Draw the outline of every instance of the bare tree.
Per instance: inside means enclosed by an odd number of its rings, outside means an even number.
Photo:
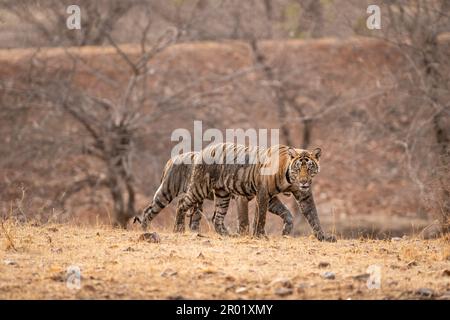
[[[439,195],[436,201],[439,205],[438,209],[441,214],[442,231],[448,233],[450,229],[450,183],[449,179],[450,139],[450,107],[449,103],[450,93],[450,81],[448,65],[448,47],[446,38],[450,31],[450,2],[445,0],[427,1],[418,0],[412,1],[397,0],[386,2],[388,18],[384,33],[384,39],[398,48],[398,52],[403,56],[409,66],[412,75],[408,82],[413,85],[408,88],[411,99],[412,107],[416,109],[416,114],[427,115],[425,119],[421,118],[421,123],[413,121],[410,131],[414,133],[402,143],[409,154],[413,153],[412,146],[416,144],[415,140],[420,138],[421,127],[426,126],[431,127],[434,133],[436,143],[432,150],[435,154],[435,165],[437,169],[433,171],[438,184],[433,184],[432,189],[438,189],[434,193]],[[404,77],[400,73],[399,78]]]

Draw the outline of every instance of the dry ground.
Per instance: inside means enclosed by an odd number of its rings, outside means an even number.
[[[258,240],[250,238],[222,238],[212,233],[201,234],[186,233],[181,235],[163,231],[159,232],[161,243],[155,243],[139,240],[141,232],[137,230],[125,231],[112,229],[108,227],[82,227],[70,225],[17,225],[6,221],[0,229],[0,299],[168,299],[172,298],[203,299],[325,299],[416,299],[425,298],[450,299],[450,244],[448,239],[423,240],[419,239],[369,240],[340,240],[336,243],[321,243],[309,237],[289,238],[274,235],[267,240]],[[381,265],[381,289],[367,289],[365,274],[369,265]],[[66,269],[73,265],[80,266],[82,274],[81,289],[69,289],[66,285]],[[324,279],[323,274],[328,271],[335,273],[335,279]]]

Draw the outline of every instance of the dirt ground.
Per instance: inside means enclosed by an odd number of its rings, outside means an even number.
[[[19,225],[5,221],[0,229],[0,299],[251,299],[450,299],[450,241],[444,238],[429,240],[406,238],[397,238],[386,240],[355,239],[351,240],[339,239],[337,243],[322,243],[310,237],[300,237],[296,238],[273,236],[265,240],[259,240],[248,237],[223,238],[213,233],[197,234],[193,233],[177,234],[157,229],[160,240],[157,244],[141,238],[142,232],[138,230],[116,230],[109,227],[82,227],[71,225]],[[79,285],[67,270],[80,269],[81,277]],[[380,289],[376,284],[377,273],[371,273],[380,267]],[[373,289],[368,289],[367,279],[375,279]]]

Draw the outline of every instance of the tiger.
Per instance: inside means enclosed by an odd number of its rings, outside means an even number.
[[[151,202],[143,211],[143,217],[135,217],[135,222],[140,222],[144,230],[146,230],[149,222],[163,209],[173,201],[173,199],[186,192],[192,171],[194,158],[199,152],[188,152],[176,156],[168,160],[163,170],[160,184]],[[293,218],[291,213],[287,207],[280,201],[273,200],[269,206],[269,212],[279,216],[283,219],[283,226],[282,235],[289,235],[293,228]],[[236,197],[237,210],[238,214],[238,234],[245,235],[249,233],[248,210],[248,203],[251,199],[244,197]],[[189,224],[190,230],[195,232],[199,232],[202,213],[203,201],[197,203],[191,208]],[[185,228],[185,215],[177,213],[174,229],[175,232],[183,232]],[[214,194],[211,192],[204,198],[210,200],[214,200]]]
[[[321,148],[316,148],[312,150],[298,149],[283,145],[277,145],[266,149],[231,143],[219,143],[207,147],[192,157],[194,163],[188,188],[178,202],[177,216],[184,216],[187,211],[200,203],[212,193],[214,194],[215,204],[213,223],[216,232],[222,235],[228,235],[229,233],[224,224],[224,220],[232,194],[250,199],[256,196],[257,204],[253,226],[253,236],[258,237],[266,237],[265,230],[266,211],[271,204],[280,202],[276,195],[288,192],[292,193],[311,228],[315,237],[320,241],[336,242],[336,238],[323,232],[318,216],[312,192],[312,179],[320,170],[319,161],[321,154]]]

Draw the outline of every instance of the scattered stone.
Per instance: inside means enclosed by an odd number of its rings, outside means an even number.
[[[417,266],[418,265],[416,261],[414,260],[411,261],[407,263],[407,267],[410,268],[414,266]]]
[[[310,287],[311,286],[307,283],[300,283],[297,287],[298,292],[301,293],[299,292],[304,292],[305,290],[306,289]]]
[[[433,297],[434,293],[435,292],[431,289],[427,288],[419,288],[415,293],[420,296],[423,297],[429,298]]]
[[[4,260],[4,264],[7,265],[14,266],[12,265],[17,265],[17,263],[15,261],[11,260]]]
[[[132,252],[137,251],[135,249],[129,246],[130,247],[128,247],[125,249],[123,250],[127,252]]]
[[[63,252],[62,248],[52,248],[51,250],[53,253],[60,254]]]
[[[360,274],[353,276],[353,280],[354,279],[358,281],[362,281],[364,282],[368,280],[370,276],[370,274],[368,273],[364,273]]]
[[[194,233],[195,234],[191,237],[194,239],[199,238],[208,238],[208,237],[200,233]]]
[[[225,278],[225,280],[233,282],[236,280],[233,276],[229,275],[228,274]]]
[[[275,294],[282,297],[290,295],[293,293],[293,289],[291,288],[282,287],[280,288],[279,288],[275,290]]]
[[[326,272],[322,274],[322,276],[324,279],[333,280],[335,279],[335,273],[333,272]]]
[[[170,268],[168,268],[164,270],[160,275],[163,277],[169,277],[177,275],[177,271],[174,270]]]
[[[210,240],[206,240],[202,242],[203,245],[208,246],[212,246],[212,244]]]
[[[287,288],[293,288],[293,285],[290,279],[286,278],[276,278],[278,279],[274,279],[270,284],[270,286],[282,287]]]
[[[96,291],[95,287],[91,285],[84,285],[83,288],[85,290],[94,292],[95,291]]]
[[[201,251],[197,257],[199,259],[205,259],[205,257]]]
[[[328,262],[323,261],[319,263],[318,266],[320,268],[325,268],[330,267],[330,263]]]
[[[397,281],[391,281],[387,283],[389,284],[388,285],[392,287],[396,286],[400,283]]]
[[[442,275],[445,276],[450,276],[450,269],[445,269],[444,271],[443,269]]]
[[[54,227],[50,227],[46,229],[49,231],[54,232],[58,232],[59,231],[58,228]]]
[[[392,236],[391,241],[395,242],[396,241],[400,241],[403,239],[399,237],[393,237]]]
[[[240,294],[248,292],[248,288],[244,287],[240,287],[236,289],[235,292],[236,294]]]
[[[161,240],[159,235],[155,232],[151,232],[153,233],[144,233],[139,236],[138,241],[146,241],[152,243],[160,243]]]

